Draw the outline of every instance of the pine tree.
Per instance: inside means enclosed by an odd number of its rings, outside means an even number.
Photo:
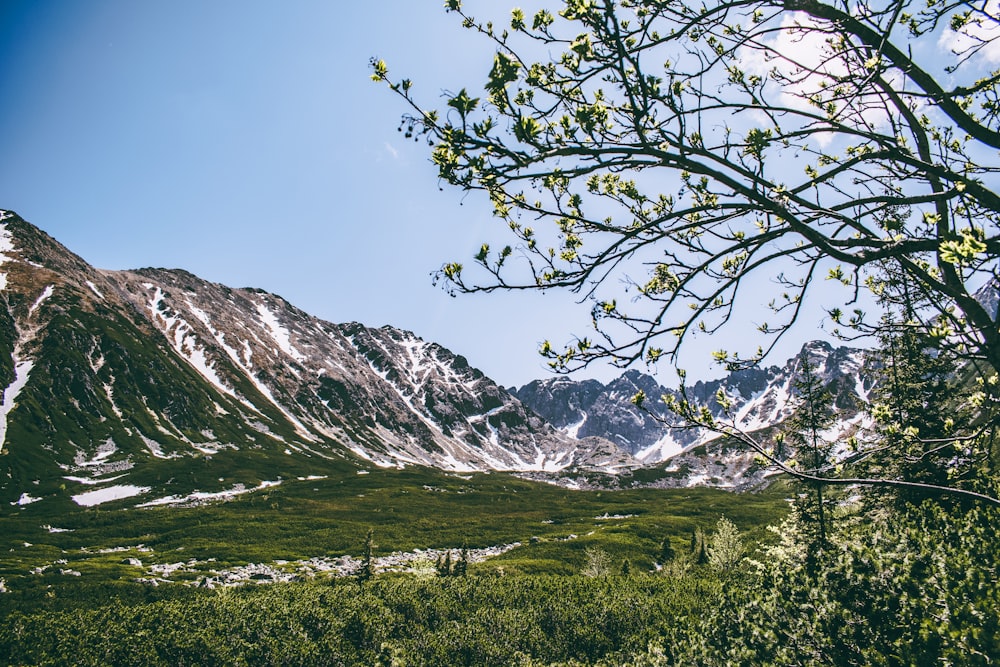
[[[740,532],[734,523],[724,516],[721,516],[717,524],[716,529],[707,547],[708,560],[713,567],[724,572],[730,570],[738,564],[743,558],[745,551]]]
[[[706,537],[703,530],[700,527],[695,529],[692,535],[690,556],[692,564],[699,565],[704,565],[708,563],[707,542]]]
[[[469,554],[467,545],[463,542],[460,552],[458,561],[454,565],[454,576],[464,577],[467,573],[468,567],[468,558]]]
[[[930,496],[940,500],[957,498],[947,491],[961,489],[996,496],[1000,451],[997,447],[996,428],[1000,421],[1000,383],[994,369],[971,356],[967,347],[955,344],[955,329],[968,325],[940,315],[927,321],[926,314],[936,308],[930,295],[887,266],[877,278],[875,293],[885,314],[874,329],[880,347],[870,354],[871,370],[877,379],[870,394],[876,440],[860,454],[858,467],[866,476],[922,485],[885,487],[872,498],[877,503],[889,497],[904,505],[919,503]]]
[[[660,564],[665,564],[672,561],[676,557],[676,553],[672,545],[669,537],[665,537],[663,540],[658,559]]]
[[[802,471],[814,477],[822,477],[828,474],[832,444],[823,438],[822,432],[833,424],[836,415],[831,394],[823,385],[822,378],[817,375],[813,364],[808,355],[808,350],[804,350],[800,357],[799,373],[792,384],[796,394],[798,406],[795,413],[786,423],[786,437],[796,448],[797,463]],[[819,479],[807,482],[808,491],[798,497],[797,504],[800,515],[811,536],[811,556],[815,557],[826,547],[829,530],[829,513],[831,502],[825,497],[823,480]]]
[[[373,539],[373,529],[369,528],[366,537],[362,562],[357,575],[357,579],[359,583],[363,583],[374,577],[374,568],[373,553],[375,546]]]
[[[612,573],[611,558],[604,550],[594,547],[588,547],[585,551],[586,563],[581,572],[582,575],[588,577],[604,577]]]
[[[974,418],[966,409],[968,391],[961,387],[955,373],[958,363],[949,354],[936,348],[932,339],[921,329],[908,322],[893,322],[889,316],[883,319],[879,350],[873,354],[879,369],[880,378],[872,393],[872,412],[878,437],[875,450],[864,462],[864,468],[870,475],[906,481],[945,486],[951,484],[954,474],[948,470],[960,459],[961,446],[952,446],[963,429],[967,430]],[[931,492],[905,487],[894,494],[903,503],[919,503]]]

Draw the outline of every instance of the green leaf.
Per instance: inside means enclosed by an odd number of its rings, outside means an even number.
[[[520,64],[512,58],[504,53],[498,52],[495,56],[493,67],[490,73],[486,88],[493,92],[498,92],[504,89],[507,84],[517,79]]]
[[[542,130],[542,126],[537,120],[530,116],[521,116],[518,121],[514,126],[514,133],[516,138],[521,141],[529,143],[533,143]]]
[[[554,22],[554,16],[547,10],[540,10],[533,16],[533,29],[536,30],[546,28]]]
[[[386,64],[384,60],[372,58],[370,62],[373,72],[371,76],[372,80],[377,82],[385,80],[388,72]]]
[[[476,108],[479,102],[479,98],[470,98],[465,88],[463,88],[458,95],[452,98],[448,101],[448,105],[457,110],[463,118]]]
[[[514,8],[511,13],[511,27],[513,30],[522,31],[526,28],[525,17],[523,10],[519,8]]]

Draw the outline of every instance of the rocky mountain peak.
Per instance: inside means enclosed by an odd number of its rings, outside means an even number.
[[[661,386],[654,377],[632,369],[605,385],[591,380],[575,384],[563,380],[540,380],[528,384],[514,392],[525,404],[569,435],[576,437],[601,437],[610,440],[647,465],[662,465],[676,473],[675,483],[709,483],[736,487],[763,473],[752,465],[752,453],[732,448],[714,432],[699,428],[682,428],[677,416],[668,412],[658,398],[666,394],[685,397],[694,404],[707,406],[714,417],[748,432],[776,432],[795,411],[797,404],[796,380],[801,374],[803,360],[808,359],[821,383],[832,393],[839,416],[839,432],[855,432],[865,417],[863,410],[872,381],[865,375],[863,350],[844,347],[836,347],[825,341],[810,341],[782,366],[754,367],[738,370],[716,380],[695,382],[681,389]],[[644,391],[649,399],[642,410],[634,406],[629,399],[639,390]],[[724,411],[716,397],[721,390],[730,402],[729,412]]]

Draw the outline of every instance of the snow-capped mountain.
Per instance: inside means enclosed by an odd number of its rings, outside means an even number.
[[[508,392],[451,351],[391,326],[374,329],[356,323],[336,324],[312,317],[276,295],[255,289],[236,289],[208,282],[182,270],[103,271],[94,268],[14,213],[0,212],[0,506],[21,506],[43,499],[89,505],[130,497],[135,504],[186,502],[266,487],[290,478],[354,474],[370,466],[423,465],[454,472],[504,470],[575,483],[585,471],[616,474],[625,484],[640,465],[661,472],[658,483],[745,486],[763,476],[746,448],[702,429],[681,429],[658,397],[680,392],[634,370],[609,383],[553,377]],[[794,383],[806,355],[841,411],[831,437],[858,429],[870,384],[862,368],[862,351],[814,342],[783,366],[749,369],[683,388],[686,398],[747,431],[773,435],[796,408]],[[630,400],[641,389],[649,399],[644,411]],[[716,398],[721,389],[729,399],[730,411],[725,415]]]
[[[815,375],[832,396],[838,421],[828,432],[831,439],[856,432],[866,419],[863,409],[872,383],[864,369],[864,351],[816,341],[807,343],[798,354],[781,367],[752,368],[731,373],[724,378],[708,382],[701,381],[683,388],[661,386],[654,377],[631,369],[607,384],[594,380],[575,381],[562,377],[534,381],[512,392],[530,408],[572,437],[599,437],[609,439],[646,465],[667,464],[665,468],[674,483],[687,485],[702,483],[736,487],[758,481],[763,473],[753,464],[754,453],[712,431],[700,428],[680,428],[682,423],[659,398],[666,394],[708,407],[716,420],[731,424],[746,432],[777,432],[798,406],[795,384],[801,373],[803,359],[809,359]],[[641,410],[631,400],[640,390],[649,398]],[[731,405],[724,411],[716,397],[721,389]]]
[[[0,503],[24,504],[42,498],[88,500],[135,497],[136,501],[163,502],[230,488],[246,489],[292,476],[348,471],[369,465],[391,466],[418,464],[454,471],[497,470],[549,472],[577,467],[610,469],[633,463],[629,455],[597,437],[580,441],[560,433],[460,357],[405,330],[325,322],[262,290],[227,288],[179,270],[102,271],[91,266],[14,213],[0,214]]]

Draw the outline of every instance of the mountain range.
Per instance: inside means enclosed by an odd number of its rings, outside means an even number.
[[[657,483],[741,486],[761,479],[749,456],[705,431],[677,429],[670,413],[641,411],[629,401],[640,388],[651,398],[677,391],[661,387],[652,376],[631,370],[610,383],[555,377],[504,390],[456,353],[397,328],[330,323],[309,315],[276,295],[252,288],[232,288],[203,280],[185,271],[148,268],[126,271],[98,270],[13,212],[1,211],[0,224],[0,507],[22,508],[39,500],[89,506],[112,502],[143,504],[190,503],[250,491],[290,479],[364,473],[371,466],[426,466],[458,474],[480,471],[508,471],[572,485],[601,478],[633,483],[642,470],[658,470]],[[734,419],[748,430],[777,428],[794,409],[792,382],[803,355],[810,356],[841,409],[840,430],[858,427],[870,382],[865,379],[861,351],[812,342],[783,367],[755,368],[687,387],[687,395],[721,415],[715,395],[721,389],[732,398]]]
[[[820,383],[831,394],[837,418],[823,436],[831,441],[855,434],[869,423],[865,409],[873,378],[866,366],[866,351],[845,347],[834,347],[823,340],[806,343],[798,354],[782,366],[756,367],[733,372],[721,379],[697,382],[682,388],[661,386],[654,377],[631,369],[607,384],[594,380],[574,381],[559,377],[534,381],[511,392],[530,408],[566,434],[576,438],[598,437],[611,440],[646,468],[660,468],[664,485],[706,484],[744,489],[761,483],[767,471],[754,464],[756,454],[708,429],[688,426],[665,406],[663,400],[649,400],[640,409],[631,400],[639,392],[652,399],[669,396],[706,407],[717,423],[727,423],[747,433],[763,434],[765,440],[773,437],[798,408],[796,381],[801,377],[803,362],[807,359]],[[718,400],[721,391],[729,405],[725,410]]]

